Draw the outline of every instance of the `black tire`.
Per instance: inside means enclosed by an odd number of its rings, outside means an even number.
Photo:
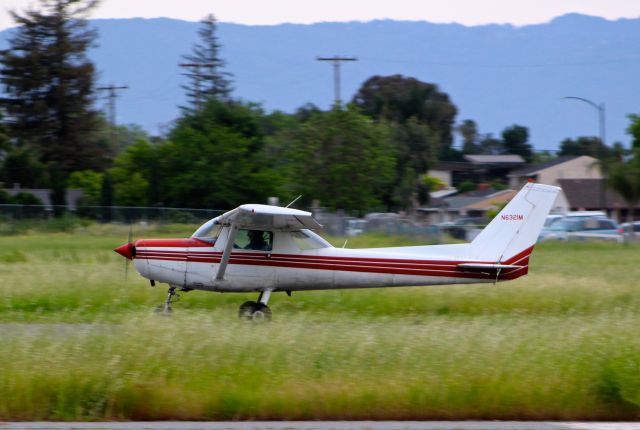
[[[240,306],[238,314],[239,318],[243,320],[250,320],[252,319],[252,315],[258,304],[257,302],[251,301],[247,301]]]
[[[251,316],[251,319],[256,322],[270,321],[272,316],[272,312],[268,306],[257,302],[257,306],[255,307]]]

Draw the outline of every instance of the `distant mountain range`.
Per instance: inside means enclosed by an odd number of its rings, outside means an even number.
[[[435,24],[423,22],[378,21],[298,25],[252,26],[220,23],[218,35],[223,46],[222,56],[228,63],[227,70],[234,75],[234,95],[248,101],[261,102],[267,110],[277,109],[290,112],[310,101],[324,109],[331,105],[333,96],[332,69],[329,64],[316,61],[316,56],[350,55],[358,58],[357,62],[345,64],[342,70],[342,95],[349,100],[361,84],[372,75],[401,74],[436,84],[450,96],[459,109],[458,120],[474,119],[482,132],[497,134],[514,123],[529,127],[533,144],[539,149],[555,149],[563,138],[598,134],[597,111],[586,104],[573,100],[562,100],[562,96],[578,96],[606,105],[607,141],[628,143],[626,114],[640,112],[640,19],[624,19],[613,21],[570,13],[546,24],[517,27],[509,25],[488,25],[469,27],[456,24]],[[100,70],[100,84],[126,84],[131,88],[122,92],[117,105],[118,123],[139,123],[152,133],[158,133],[179,115],[179,105],[184,103],[182,71],[178,65],[183,54],[188,53],[196,39],[198,23],[167,19],[111,19],[92,21],[99,33],[99,46],[90,53]],[[10,29],[0,33],[0,48],[5,47]]]

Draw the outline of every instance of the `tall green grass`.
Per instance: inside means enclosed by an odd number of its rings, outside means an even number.
[[[124,281],[124,259],[111,250],[126,240],[128,226],[87,226],[70,233],[34,233],[0,238],[0,420],[219,419],[640,419],[640,336],[639,247],[614,244],[545,244],[534,252],[529,277],[497,285],[425,287],[295,293],[290,297],[276,293],[269,302],[275,316],[271,324],[257,325],[236,321],[238,304],[254,296],[196,292],[185,293],[169,319],[151,312],[167,293],[163,285],[152,288],[130,268],[128,280]],[[150,227],[136,236],[188,236],[192,227],[174,226],[159,231]],[[383,246],[383,236],[350,239],[348,246]]]

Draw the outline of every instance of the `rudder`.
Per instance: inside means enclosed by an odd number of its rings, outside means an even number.
[[[560,190],[559,187],[543,184],[527,183],[516,195],[480,233],[470,244],[470,257],[478,260],[502,263],[532,248],[535,244],[546,219]]]

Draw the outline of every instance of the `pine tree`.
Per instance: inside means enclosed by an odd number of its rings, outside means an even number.
[[[183,87],[186,91],[187,98],[191,107],[199,110],[207,99],[228,100],[232,91],[231,82],[231,74],[223,70],[226,64],[220,57],[220,50],[221,46],[216,35],[217,27],[217,21],[214,14],[210,14],[201,21],[201,26],[198,32],[199,40],[193,47],[191,53],[183,57],[184,61],[183,65],[187,71],[184,75],[189,79],[189,83]]]
[[[93,108],[95,71],[93,65],[86,55],[86,51],[92,46],[96,37],[96,32],[88,27],[85,17],[97,4],[97,0],[39,0],[39,5],[20,13],[12,10],[11,14],[18,27],[14,34],[9,40],[9,48],[0,54],[0,81],[4,87],[5,96],[0,102],[6,112],[11,136],[15,138],[17,145],[32,148],[49,170],[50,176],[67,176],[71,171],[106,167],[108,149],[94,137],[98,125],[96,112]]]

